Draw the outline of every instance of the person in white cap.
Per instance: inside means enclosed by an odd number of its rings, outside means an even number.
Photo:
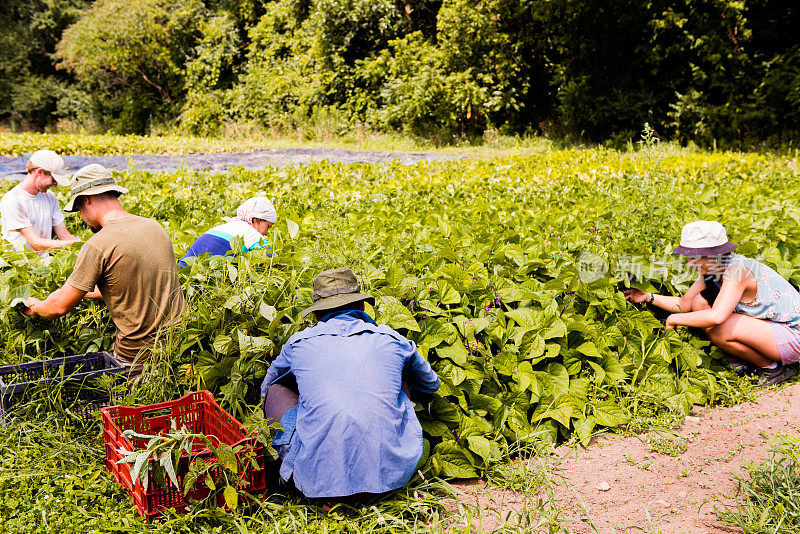
[[[49,190],[57,184],[63,186],[69,185],[70,179],[65,172],[63,159],[51,150],[39,150],[32,154],[27,164],[27,174],[21,183],[6,193],[0,201],[0,224],[2,237],[18,249],[26,248],[36,251],[42,256],[48,256],[47,250],[62,248],[70,245],[80,240],[68,231],[64,221],[64,216],[53,192]],[[54,231],[58,239],[51,239]]]
[[[95,233],[81,248],[73,271],[65,284],[42,301],[35,298],[28,298],[25,314],[56,318],[69,312],[85,297],[97,287],[117,328],[114,350],[116,358],[127,367],[132,379],[140,374],[162,330],[179,323],[184,306],[184,298],[179,281],[172,243],[163,227],[155,220],[132,215],[123,208],[117,197],[128,190],[117,184],[109,171],[99,164],[91,164],[80,169],[74,176],[71,183],[71,199],[64,209],[69,212],[79,211],[82,218]]]
[[[712,221],[696,221],[683,226],[680,245],[672,253],[689,256],[689,265],[699,271],[699,276],[686,293],[680,297],[658,295],[635,289],[628,292],[627,299],[639,303],[649,303],[672,313],[666,319],[666,328],[684,326],[704,329],[713,344],[732,357],[732,366],[739,372],[745,372],[748,365],[753,368],[761,386],[776,384],[791,377],[790,364],[800,361],[800,293],[778,273],[763,263],[734,253],[736,245],[728,241],[725,229],[720,223]]]
[[[270,249],[270,243],[263,238],[268,234],[268,230],[277,222],[277,214],[274,206],[270,200],[265,197],[252,197],[240,205],[237,209],[236,218],[209,230],[197,238],[185,254],[178,261],[178,266],[183,267],[187,265],[189,259],[206,253],[212,256],[226,254],[233,249],[231,243],[235,237],[242,237],[244,242],[240,251],[245,252],[259,248]]]

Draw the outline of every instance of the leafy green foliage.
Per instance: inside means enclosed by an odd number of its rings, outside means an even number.
[[[0,115],[12,128],[49,126],[60,118],[74,129],[137,132],[177,129],[206,136],[243,127],[307,133],[319,128],[327,136],[352,129],[398,130],[444,144],[490,132],[537,133],[624,146],[646,121],[662,136],[709,146],[716,142],[739,148],[762,143],[788,147],[800,128],[798,101],[798,46],[794,36],[800,10],[779,0],[657,0],[652,2],[583,0],[570,2],[539,2],[531,0],[314,0],[134,0],[101,0],[90,4],[85,0],[11,0],[0,31]]]
[[[408,167],[323,165],[259,172],[236,170],[226,176],[181,171],[176,175],[137,173],[129,180],[138,186],[124,200],[130,211],[162,220],[179,253],[242,199],[264,189],[281,209],[281,219],[269,238],[278,254],[273,258],[259,251],[234,257],[199,258],[180,272],[190,312],[185,323],[159,353],[160,367],[170,366],[178,389],[207,388],[219,395],[224,407],[239,418],[257,401],[259,381],[287,338],[308,324],[298,316],[310,300],[312,277],[323,268],[351,265],[367,290],[377,295],[376,318],[412,339],[441,377],[443,386],[431,404],[419,407],[418,415],[433,442],[431,468],[448,476],[475,475],[500,458],[543,441],[554,442],[576,434],[584,444],[595,431],[627,425],[633,416],[657,416],[660,412],[688,413],[692,405],[734,398],[738,387],[731,373],[720,374],[719,354],[704,340],[661,331],[661,323],[647,311],[633,310],[618,289],[628,284],[676,292],[687,288],[693,277],[676,258],[642,258],[642,269],[619,261],[629,255],[668,250],[684,221],[694,217],[720,218],[746,254],[763,251],[765,259],[791,280],[800,280],[800,269],[794,263],[795,225],[781,224],[794,214],[789,195],[779,203],[771,200],[796,171],[781,161],[752,157],[660,158],[655,147],[633,159],[602,151],[555,153],[547,157],[509,159],[505,163],[474,161]],[[2,327],[8,334],[6,361],[107,347],[113,333],[101,305],[88,303],[56,322],[28,319],[7,308]],[[76,251],[66,251],[45,268],[21,253],[6,256],[0,295],[10,303],[13,288],[28,283],[38,297],[59,286],[69,272]],[[648,196],[662,186],[662,174],[670,177],[672,201],[661,206],[660,227],[633,214],[630,204],[647,211]],[[581,279],[580,257],[586,250],[604,256],[613,270],[588,284]],[[226,188],[229,196],[198,196],[192,191]],[[748,208],[723,208],[748,198]],[[462,177],[458,188],[450,180],[456,174]]]
[[[18,157],[29,153],[37,147],[46,146],[62,155],[124,155],[147,154],[184,154],[196,152],[212,153],[244,152],[275,147],[274,143],[261,139],[217,139],[186,136],[168,136],[156,137],[132,135],[115,135],[109,134],[99,135],[63,134],[52,135],[48,134],[25,133],[17,134],[0,133],[0,154]]]
[[[76,23],[65,31],[56,53],[60,67],[68,69],[84,82],[110,95],[118,109],[123,112],[115,129],[122,131],[143,131],[150,113],[171,113],[178,97],[183,92],[185,61],[185,50],[193,45],[199,30],[199,20],[206,15],[202,2],[182,0],[141,0],[132,5],[129,1],[113,0],[100,0]]]
[[[175,174],[132,172],[119,178],[131,191],[122,201],[131,212],[160,220],[180,253],[244,199],[260,192],[272,198],[281,216],[268,238],[277,254],[271,257],[259,250],[244,255],[199,258],[179,272],[189,311],[185,323],[166,338],[156,354],[157,379],[132,392],[127,402],[157,402],[192,389],[212,389],[224,408],[242,420],[259,404],[258,387],[272,359],[293,333],[311,324],[298,315],[311,301],[311,280],[321,269],[349,265],[377,302],[366,311],[414,341],[442,379],[442,387],[430,403],[415,406],[432,451],[422,476],[470,477],[489,472],[503,459],[572,439],[586,445],[594,434],[620,428],[647,428],[648,422],[678,420],[696,404],[734,403],[750,391],[728,368],[725,357],[694,333],[662,331],[662,323],[646,309],[635,309],[620,292],[630,286],[675,293],[685,290],[694,278],[679,258],[668,255],[684,223],[697,218],[721,220],[742,253],[760,258],[794,283],[800,282],[797,245],[800,241],[796,162],[787,158],[733,154],[674,156],[654,144],[633,155],[600,149],[553,152],[540,156],[418,164],[344,165],[321,163],[299,168],[235,169],[224,175],[180,170]],[[0,312],[0,329],[7,340],[3,359],[9,363],[109,346],[114,330],[103,307],[89,301],[58,321],[31,320],[4,306]],[[45,266],[30,254],[4,252],[0,272],[0,303],[6,305],[25,290],[40,297],[64,283],[78,251],[64,250]],[[593,279],[583,276],[581,259],[588,251],[610,266]],[[90,235],[72,217],[67,224],[83,237]],[[226,191],[225,195],[201,194],[197,191]]]
[[[0,13],[0,83],[0,116],[9,122],[12,129],[24,127],[42,128],[52,123],[53,115],[60,116],[66,115],[60,109],[68,91],[67,86],[71,79],[63,72],[58,72],[50,57],[54,50],[63,30],[78,19],[89,2],[85,0],[6,0]]]

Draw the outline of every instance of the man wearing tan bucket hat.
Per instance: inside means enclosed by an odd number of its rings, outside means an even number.
[[[302,493],[311,498],[367,497],[390,491],[408,484],[424,453],[422,430],[410,398],[428,399],[440,387],[439,379],[427,361],[420,356],[413,343],[387,326],[379,326],[364,310],[364,301],[374,303],[374,298],[361,292],[360,285],[350,269],[340,268],[322,272],[313,281],[313,305],[300,312],[303,317],[313,312],[318,323],[291,336],[269,369],[262,386],[264,416],[269,420],[280,423],[283,429],[272,440],[281,458],[280,476],[285,480],[291,480]]]
[[[53,192],[48,190],[56,185],[69,186],[70,178],[66,173],[63,159],[52,150],[38,150],[32,154],[27,164],[27,174],[18,185],[6,193],[0,201],[0,223],[3,238],[17,249],[27,248],[38,252],[40,256],[48,256],[48,250],[66,247],[78,241],[67,229],[61,209]],[[54,231],[58,239],[51,239]]]
[[[125,211],[118,199],[119,195],[129,191],[116,183],[109,170],[98,164],[91,164],[80,169],[73,177],[71,184],[71,199],[65,207],[66,211],[79,211],[82,218],[95,234],[81,248],[72,273],[65,284],[42,301],[30,297],[25,314],[54,318],[65,314],[71,310],[85,297],[97,287],[117,328],[114,350],[116,356],[130,371],[131,376],[139,375],[161,329],[175,323],[180,319],[184,304],[184,299],[178,279],[173,246],[166,232],[157,221],[133,215]]]

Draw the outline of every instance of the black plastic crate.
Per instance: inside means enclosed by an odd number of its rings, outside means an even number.
[[[8,412],[23,399],[30,398],[35,390],[57,389],[63,403],[72,405],[83,418],[91,418],[92,413],[102,407],[112,404],[112,397],[106,389],[96,387],[95,380],[103,375],[118,375],[114,383],[120,383],[125,379],[121,373],[125,368],[108,352],[103,351],[0,367],[0,420],[4,421]]]

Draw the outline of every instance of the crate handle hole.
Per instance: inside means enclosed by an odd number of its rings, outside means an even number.
[[[141,412],[142,417],[146,417],[148,418],[152,417],[167,416],[172,416],[172,408],[160,408],[162,409],[157,409],[149,411],[145,411]]]

